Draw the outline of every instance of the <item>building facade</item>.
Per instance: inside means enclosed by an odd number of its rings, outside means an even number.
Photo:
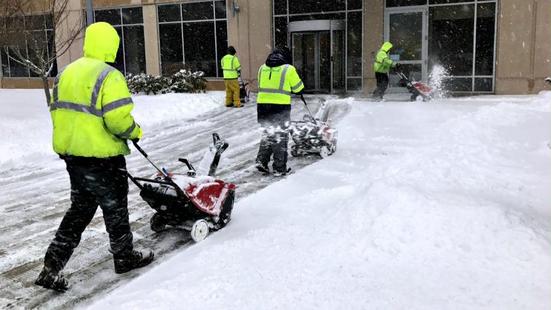
[[[551,74],[551,0],[285,0],[94,0],[94,19],[111,23],[121,35],[121,45],[115,66],[124,73],[170,74],[182,68],[204,71],[209,80],[209,88],[216,89],[221,87],[221,70],[219,62],[229,44],[235,47],[241,60],[243,77],[254,82],[258,69],[274,46],[288,46],[292,49],[293,61],[304,81],[308,91],[316,93],[371,93],[375,84],[372,66],[374,56],[383,42],[388,40],[395,44],[390,56],[401,64],[401,70],[415,80],[428,80],[437,72],[446,72],[442,81],[444,88],[454,93],[511,94],[535,93],[546,88],[543,79]],[[28,71],[13,63],[2,51],[0,61],[2,68],[1,87],[39,87],[39,83]],[[80,39],[58,61],[57,67],[62,67],[82,55]],[[70,6],[71,14],[76,21],[84,14],[85,0],[71,0]],[[397,77],[391,74],[391,87],[399,91]],[[44,26],[43,32],[46,37],[51,30]],[[57,31],[59,37],[64,31]]]

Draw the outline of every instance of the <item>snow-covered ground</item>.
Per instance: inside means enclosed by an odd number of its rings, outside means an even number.
[[[11,164],[17,165],[17,161],[26,160],[35,160],[40,157],[49,157],[56,158],[52,151],[51,140],[51,122],[50,115],[44,99],[43,90],[37,89],[23,91],[10,89],[0,89],[0,104],[2,108],[0,115],[0,129],[3,136],[10,138],[0,140],[0,164],[6,165]],[[136,104],[133,114],[143,128],[145,137],[160,123],[175,120],[184,120],[192,118],[220,106],[223,92],[211,92],[202,94],[167,94],[156,96],[132,96]]]
[[[340,134],[338,151],[335,155],[306,167],[280,181],[241,200],[236,204],[232,223],[222,231],[197,244],[175,253],[171,258],[105,297],[98,297],[90,309],[459,309],[551,309],[551,92],[533,96],[493,96],[443,100],[429,103],[369,102],[342,100],[334,102],[353,106],[350,113],[337,124]]]
[[[217,131],[231,143],[221,163],[220,176],[239,185],[233,220],[227,228],[190,247],[180,231],[153,234],[147,224],[152,212],[131,185],[129,205],[135,240],[141,246],[152,247],[158,254],[154,265],[123,275],[114,275],[100,211],[95,217],[66,269],[72,288],[61,296],[31,284],[40,269],[42,256],[68,204],[68,179],[62,163],[51,151],[51,121],[40,91],[0,90],[0,129],[4,136],[0,145],[0,308],[71,307],[79,303],[94,309],[501,309],[551,309],[551,123],[551,92],[533,96],[491,96],[448,99],[425,103],[386,102],[376,103],[351,99],[328,100],[338,108],[339,147],[336,154],[324,160],[289,158],[295,173],[272,184],[251,170],[258,141],[254,105],[228,110],[222,106],[223,93],[136,96],[135,117],[145,130],[142,145],[159,164],[173,169],[175,158],[183,154],[196,160],[205,149],[212,131]],[[129,171],[142,174],[152,170],[135,151],[128,159]],[[304,111],[299,103],[293,107],[294,119]],[[310,98],[314,111],[317,102]]]

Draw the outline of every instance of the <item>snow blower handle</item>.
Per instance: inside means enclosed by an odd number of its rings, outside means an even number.
[[[169,178],[168,174],[162,169],[158,168],[148,157],[148,155],[138,144],[136,140],[132,140],[134,146],[149,162],[156,170],[166,178]]]
[[[312,119],[317,125],[317,121],[311,112],[303,95],[304,94],[300,94],[300,97],[306,108],[309,114]]]

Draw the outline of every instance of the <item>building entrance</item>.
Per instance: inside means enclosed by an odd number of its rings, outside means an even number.
[[[300,21],[290,22],[288,29],[290,35],[293,60],[295,66],[305,85],[305,91],[312,93],[333,93],[344,92],[345,88],[345,47],[344,22],[339,20],[315,20],[311,21]]]
[[[385,40],[393,43],[394,47],[390,52],[390,57],[398,63],[400,63],[403,73],[412,80],[426,80],[428,75],[427,70],[427,17],[427,12],[426,8],[398,8],[394,9],[387,9],[385,13]],[[399,78],[395,73],[391,72],[390,77],[390,88],[399,86]],[[394,91],[406,91],[405,88],[398,88]]]

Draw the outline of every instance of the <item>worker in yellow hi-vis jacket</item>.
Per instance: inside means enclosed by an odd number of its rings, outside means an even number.
[[[103,211],[103,215],[110,242],[110,251],[113,255],[115,273],[122,273],[147,265],[153,260],[154,254],[150,251],[136,251],[133,247],[133,236],[130,228],[127,204],[128,185],[125,158],[130,152],[126,140],[138,140],[142,135],[142,131],[131,114],[134,105],[123,74],[108,64],[115,61],[120,40],[116,30],[109,23],[99,22],[91,25],[86,29],[83,48],[84,56],[73,62],[60,72],[54,82],[52,101],[49,106],[53,125],[53,149],[65,161],[71,184],[71,205],[65,214],[52,242],[48,248],[44,260],[44,266],[35,283],[46,288],[64,292],[68,287],[68,283],[60,272],[66,264],[80,241],[82,233],[92,219],[99,205]]]
[[[221,61],[221,66],[223,70],[223,74],[226,93],[226,107],[241,107],[240,96],[240,88],[238,80],[240,76],[241,72],[241,66],[238,58],[236,55],[236,51],[233,46],[229,46],[227,50],[227,55],[224,56]]]

